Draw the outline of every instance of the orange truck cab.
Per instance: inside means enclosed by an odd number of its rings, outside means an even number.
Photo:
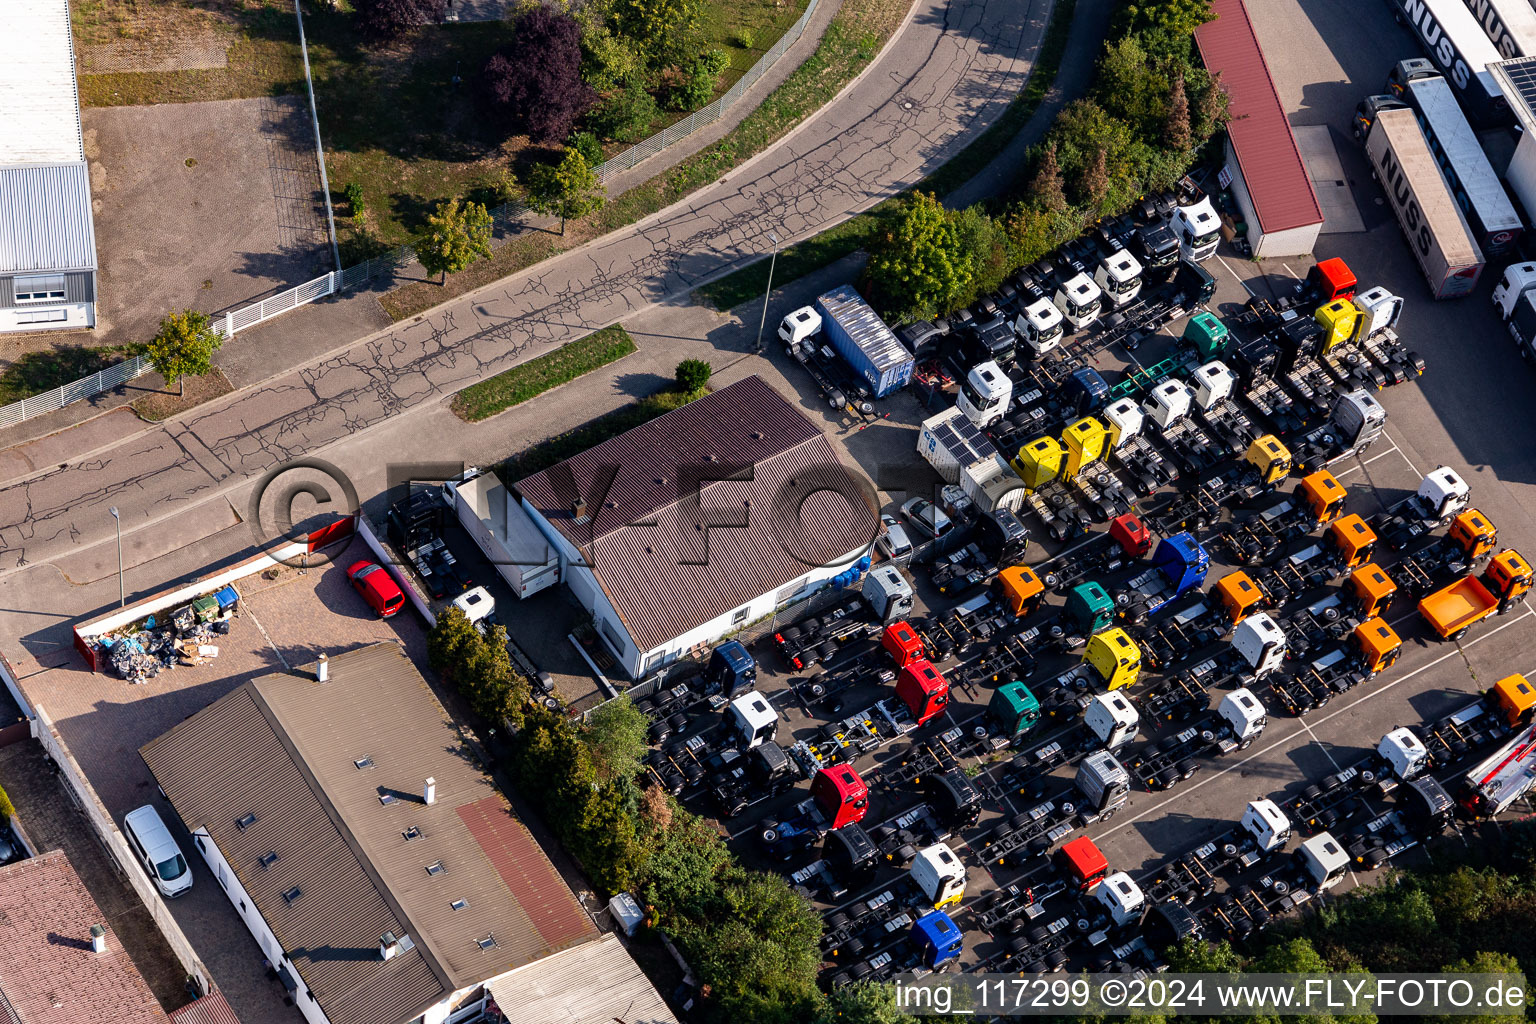
[[[1373,676],[1392,667],[1401,653],[1402,643],[1395,631],[1380,617],[1374,617],[1360,624],[1353,633],[1353,641],[1364,668]]]
[[[1028,566],[1012,566],[1002,570],[998,577],[998,588],[1005,602],[1017,618],[1028,616],[1038,609],[1043,599],[1045,588],[1038,575]]]
[[[830,829],[835,830],[862,820],[868,809],[868,788],[856,770],[850,764],[842,764],[819,770],[811,782],[811,796],[824,816]]]
[[[903,668],[912,663],[925,657],[924,642],[915,629],[906,621],[898,621],[888,625],[883,632],[881,642],[882,646],[893,658],[898,668]]]
[[[1246,572],[1237,570],[1222,578],[1215,586],[1214,593],[1229,622],[1234,626],[1240,623],[1249,615],[1262,609],[1267,603],[1266,595],[1261,591]]]
[[[1389,609],[1398,589],[1394,581],[1376,563],[1366,563],[1354,571],[1348,579],[1346,584],[1350,601],[1356,614],[1363,619],[1384,616]]]
[[[1055,858],[1057,867],[1069,884],[1084,892],[1094,889],[1108,874],[1108,860],[1088,836],[1081,836],[1066,843],[1058,850]]]
[[[1328,470],[1320,470],[1303,478],[1296,492],[1296,497],[1311,513],[1319,525],[1328,524],[1338,517],[1342,510],[1347,494],[1346,490]]]
[[[1494,549],[1497,537],[1497,530],[1488,518],[1473,507],[1462,512],[1455,517],[1448,532],[1448,537],[1464,554],[1470,563],[1476,563],[1489,555]]]
[[[1351,514],[1337,519],[1330,526],[1327,536],[1329,544],[1338,557],[1340,565],[1345,568],[1354,568],[1371,560],[1378,537],[1359,514]]]
[[[1513,674],[1497,682],[1492,689],[1492,697],[1510,726],[1517,727],[1531,720],[1536,706],[1536,686],[1531,683],[1522,674]]]
[[[1418,605],[1420,614],[1440,638],[1456,641],[1462,638],[1471,626],[1496,612],[1501,614],[1525,599],[1531,589],[1533,576],[1530,564],[1518,552],[1507,550],[1494,556],[1481,578],[1469,575],[1423,598]]]
[[[896,693],[920,726],[925,724],[945,710],[949,702],[949,684],[927,659],[917,659],[904,666],[898,676],[896,684]]]

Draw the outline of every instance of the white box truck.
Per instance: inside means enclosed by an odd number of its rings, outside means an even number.
[[[451,502],[462,525],[519,598],[525,598],[558,582],[560,577],[558,554],[517,500],[492,472],[471,470],[459,479],[444,484],[444,494]]]
[[[1365,138],[1367,156],[1436,300],[1463,296],[1474,290],[1484,264],[1483,254],[1471,234],[1460,209],[1445,182],[1412,110],[1405,108],[1379,110]]]
[[[960,483],[961,469],[998,455],[996,447],[959,407],[952,407],[922,422],[916,450],[948,484]]]

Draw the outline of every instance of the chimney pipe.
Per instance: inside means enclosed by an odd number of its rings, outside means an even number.
[[[92,924],[90,931],[93,952],[100,954],[105,952],[107,948],[105,930],[101,924]]]
[[[436,791],[436,784],[435,777],[428,777],[425,781],[423,793],[424,804],[431,805],[435,803]]]
[[[395,956],[399,951],[399,943],[397,938],[392,931],[387,931],[381,936],[380,943],[381,958],[387,961]]]
[[[321,654],[318,660],[316,676],[318,682],[323,683],[327,681],[328,677],[328,655]]]

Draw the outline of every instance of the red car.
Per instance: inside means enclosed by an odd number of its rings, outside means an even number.
[[[381,618],[390,618],[403,606],[405,598],[400,588],[387,571],[377,563],[360,561],[348,567],[347,574],[356,590]]]

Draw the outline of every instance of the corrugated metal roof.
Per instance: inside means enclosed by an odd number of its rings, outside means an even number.
[[[121,941],[61,849],[0,868],[0,1005],[9,1004],[10,1012],[0,1014],[0,1018],[23,1024],[164,1024],[166,1016]],[[106,951],[97,955],[91,947],[91,926],[99,924],[106,928]]]
[[[1324,218],[1307,171],[1242,0],[1212,0],[1211,9],[1218,17],[1196,29],[1196,40],[1204,64],[1212,73],[1221,72],[1223,85],[1229,94],[1230,123],[1226,127],[1263,232],[1270,233],[1323,222]]]
[[[761,378],[753,375],[517,483],[517,490],[583,553],[641,652],[653,651],[698,626],[870,544],[876,532],[876,510],[820,431]],[[587,496],[588,524],[576,523],[571,504],[578,493]]]
[[[141,754],[188,827],[208,829],[333,1024],[400,1024],[450,993],[543,957],[554,950],[597,935],[573,895],[475,762],[446,713],[398,645],[385,643],[331,657],[328,682],[316,682],[312,667],[260,678],[225,696],[142,748]],[[384,931],[413,938],[415,948],[384,962],[375,952]],[[427,806],[420,795],[426,778],[436,779],[436,800]],[[248,813],[258,820],[242,831],[235,822]],[[290,904],[283,896],[296,885],[302,894]],[[496,944],[483,950],[476,940],[494,935]],[[260,860],[270,850],[278,855],[268,868]]]
[[[0,165],[77,162],[86,159],[84,154],[68,2],[64,0],[6,0],[0,7],[0,98]]]
[[[677,1019],[616,935],[608,934],[603,939],[551,957],[532,971],[516,971],[491,981],[487,987],[506,1017],[521,1024],[612,1024],[613,1020],[631,1024],[678,1024]]]
[[[241,1024],[221,992],[215,990],[184,1007],[169,1014],[171,1024]]]
[[[18,167],[0,167],[0,273],[38,271],[94,270],[97,266],[88,170],[84,163]]]

